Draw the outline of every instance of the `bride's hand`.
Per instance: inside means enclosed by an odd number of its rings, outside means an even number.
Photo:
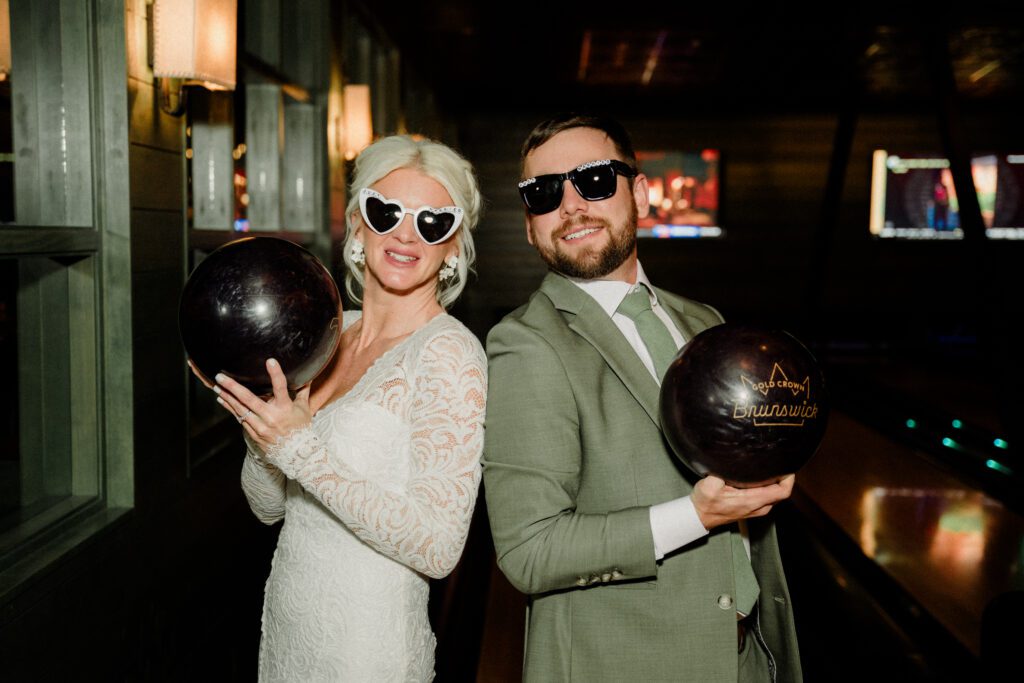
[[[279,439],[310,424],[312,416],[309,404],[310,383],[303,387],[296,393],[294,400],[289,396],[286,377],[276,360],[268,359],[265,364],[274,390],[272,397],[265,401],[234,380],[221,373],[216,376],[217,386],[213,389],[218,395],[218,402],[238,420],[252,439],[266,452],[277,443]]]

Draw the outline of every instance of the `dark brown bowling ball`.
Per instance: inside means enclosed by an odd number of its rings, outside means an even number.
[[[660,410],[663,432],[676,455],[698,475],[715,474],[734,486],[747,487],[777,481],[781,476],[796,472],[814,455],[825,433],[829,408],[823,374],[808,349],[787,332],[728,322],[708,329],[695,336],[681,349],[667,371],[661,387]]]
[[[289,388],[294,390],[312,381],[332,358],[340,337],[340,295],[332,276],[317,258],[305,249],[287,240],[270,237],[246,237],[225,244],[208,255],[191,273],[182,292],[179,311],[179,327],[186,352],[198,370],[209,379],[222,372],[243,384],[257,395],[268,395],[272,389],[265,365],[267,358],[276,358],[287,377]]]

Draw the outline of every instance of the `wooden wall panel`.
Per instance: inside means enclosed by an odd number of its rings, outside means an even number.
[[[183,171],[180,153],[136,144],[132,144],[129,151],[131,171],[130,191],[132,209],[155,209],[183,213]]]
[[[184,269],[184,232],[181,212],[134,209],[130,217],[133,225],[131,247],[134,273],[158,271],[174,279],[179,278]]]

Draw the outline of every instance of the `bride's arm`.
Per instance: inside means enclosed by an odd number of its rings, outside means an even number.
[[[285,495],[286,477],[278,468],[268,462],[259,446],[246,434],[244,436],[247,448],[241,472],[241,486],[250,507],[256,517],[265,524],[272,524],[283,518],[285,513]]]
[[[444,577],[455,567],[465,543],[481,477],[480,465],[486,386],[486,360],[479,343],[467,330],[445,331],[429,340],[406,379],[411,420],[408,442],[395,443],[394,439],[346,438],[345,431],[359,430],[361,425],[341,426],[327,444],[310,428],[298,430],[269,451],[268,456],[287,476],[296,480],[344,522],[360,538],[376,550],[432,578]],[[370,473],[360,471],[351,463],[386,458],[393,454],[364,451],[394,447],[412,460],[412,474],[400,488],[390,479],[380,482]],[[354,448],[365,449],[358,459],[347,454]]]

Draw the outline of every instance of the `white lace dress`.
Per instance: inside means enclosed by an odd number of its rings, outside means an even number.
[[[479,485],[486,387],[486,359],[480,343],[461,323],[442,313],[380,357],[348,393],[319,410],[309,427],[293,433],[265,454],[250,442],[241,477],[243,490],[255,515],[267,525],[285,519],[265,590],[259,665],[260,681],[426,681],[432,679],[435,641],[427,617],[428,577],[441,578],[454,568],[464,547]],[[346,328],[360,314],[345,312]]]

